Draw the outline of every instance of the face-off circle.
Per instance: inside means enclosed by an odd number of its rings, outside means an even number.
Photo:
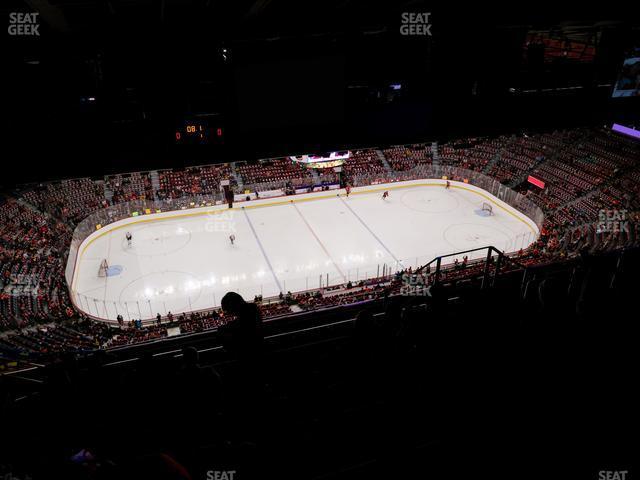
[[[459,206],[459,201],[456,196],[435,187],[413,189],[403,193],[401,197],[401,202],[408,208],[426,213],[447,213],[455,211]]]
[[[127,240],[124,235],[121,244],[123,250],[130,255],[150,257],[174,253],[182,249],[190,243],[192,235],[190,231],[182,227],[178,226],[172,229],[170,224],[166,225],[159,224],[155,225],[149,225],[132,231],[132,239],[130,247]]]

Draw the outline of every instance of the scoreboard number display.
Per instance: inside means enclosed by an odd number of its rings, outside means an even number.
[[[177,127],[174,133],[176,144],[187,144],[191,145],[198,144],[222,144],[224,139],[224,128],[220,122],[211,122],[199,119],[200,120],[186,121]]]

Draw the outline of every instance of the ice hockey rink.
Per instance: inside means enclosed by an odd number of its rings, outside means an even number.
[[[454,182],[448,191],[438,179],[355,188],[348,198],[339,190],[237,203],[232,210],[225,205],[151,215],[119,221],[96,232],[83,242],[75,265],[71,291],[77,308],[95,317],[113,321],[120,313],[125,319],[144,318],[209,308],[219,305],[225,292],[236,291],[249,301],[258,293],[265,298],[289,291],[294,292],[375,277],[385,272],[423,265],[437,256],[490,245],[507,252],[525,248],[538,238],[538,228],[531,219],[484,191],[470,185]],[[107,259],[109,267],[106,277],[97,276],[102,259]],[[492,206],[492,216],[481,210],[484,201]],[[126,239],[126,232],[132,233],[131,246]],[[391,193],[387,199],[381,199],[385,189]],[[230,243],[230,234],[235,235],[235,244]]]

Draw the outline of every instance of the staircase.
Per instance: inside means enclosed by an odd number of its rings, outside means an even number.
[[[21,198],[16,201],[17,204],[49,219],[56,222],[60,222],[62,220],[53,215],[48,211],[43,211],[39,210],[36,206],[28,202]]]
[[[555,209],[559,209],[573,206],[573,205],[577,204],[583,200],[587,199],[597,194],[601,185],[600,185],[595,188],[568,202],[558,205],[559,206]]]
[[[242,177],[237,172],[235,166],[235,162],[232,162],[228,165],[230,165],[231,173],[236,182],[240,192],[244,190],[244,186]]]
[[[154,196],[157,200],[158,195],[157,194],[161,187],[160,185],[159,176],[157,171],[154,170],[149,172],[149,176],[151,181],[152,188],[154,195]]]
[[[506,184],[509,188],[513,188],[525,181],[528,177],[531,171],[532,172],[541,165],[546,162],[554,158],[558,154],[556,153],[549,158],[542,156],[536,160],[536,161],[526,172],[519,176],[515,178],[510,182]]]
[[[488,174],[499,161],[500,163],[502,150],[500,148],[490,160],[487,165],[483,168],[482,173],[484,174]]]
[[[386,171],[388,174],[392,174],[393,170],[387,160],[384,154],[380,149],[376,149],[375,151],[378,157],[384,166]]]
[[[432,160],[432,164],[435,168],[440,166],[440,159],[439,154],[438,145],[437,141],[433,141],[431,145]]]
[[[492,170],[495,165],[501,161],[502,157],[502,153],[506,151],[517,139],[516,135],[512,135],[508,141],[500,148],[485,167],[482,172],[484,174],[488,174]]]
[[[310,171],[311,174],[313,179],[313,185],[315,186],[320,185],[321,181],[316,170],[316,169],[311,168]]]
[[[113,195],[114,195],[113,191],[110,188],[109,184],[105,181],[103,184],[104,198],[110,203],[108,204],[112,204]]]

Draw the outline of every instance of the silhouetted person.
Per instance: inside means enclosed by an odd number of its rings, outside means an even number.
[[[226,317],[230,316],[235,318],[219,330],[225,347],[237,360],[235,374],[231,376],[231,383],[235,385],[235,397],[232,402],[234,410],[236,410],[237,431],[246,434],[258,431],[261,419],[259,409],[256,409],[256,403],[261,404],[258,400],[263,392],[262,369],[261,359],[263,336],[261,326],[261,318],[259,310],[256,304],[247,302],[238,294],[234,292],[229,292],[222,298],[221,305]]]
[[[261,330],[261,319],[259,310],[255,304],[246,302],[238,293],[232,292],[228,292],[222,299],[221,305],[226,315],[234,317],[234,319],[220,329],[222,335],[225,348],[235,355],[241,360],[248,360],[256,357],[261,352],[263,336]]]

